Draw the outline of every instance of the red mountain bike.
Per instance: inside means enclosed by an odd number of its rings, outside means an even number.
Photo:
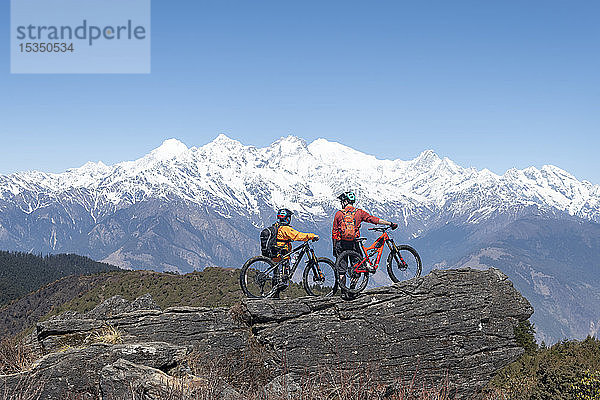
[[[390,253],[387,258],[387,270],[389,275],[393,282],[397,282],[415,277],[420,276],[422,268],[421,258],[415,249],[407,245],[396,245],[393,240],[386,232],[390,227],[376,227],[369,230],[382,232],[381,236],[370,246],[365,248],[362,242],[368,238],[361,237],[356,240],[360,242],[360,245],[362,254],[353,250],[346,250],[339,254],[335,263],[336,277],[341,290],[351,294],[356,294],[364,290],[367,285],[370,274],[375,273],[378,268],[385,244],[389,245]],[[376,254],[376,260],[371,260]]]

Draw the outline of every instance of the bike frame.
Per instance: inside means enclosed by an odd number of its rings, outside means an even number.
[[[290,259],[292,254],[299,253],[299,254],[294,263],[295,264],[290,266],[289,274],[289,278],[291,279],[305,254],[308,254],[309,261],[313,261],[316,266],[316,256],[313,249],[310,245],[310,241],[305,242],[281,257],[281,260],[275,263],[275,266],[265,271],[265,275],[273,271],[278,267],[281,271],[281,277],[283,277],[283,266],[285,261]]]
[[[406,264],[398,251],[394,242],[389,236],[387,232],[383,231],[382,235],[377,238],[370,247],[365,247],[362,240],[361,243],[361,247],[364,257],[361,261],[354,265],[354,272],[359,273],[364,273],[368,272],[373,273],[378,269],[384,247],[384,243],[388,245],[389,249],[399,257],[402,264]],[[367,263],[372,267],[371,271],[367,270],[365,267]],[[373,263],[370,258],[377,254],[377,257]],[[368,230],[379,230],[382,228],[371,228]]]

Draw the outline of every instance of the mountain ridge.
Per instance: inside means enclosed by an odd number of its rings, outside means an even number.
[[[105,211],[124,207],[148,198],[168,198],[174,196],[196,203],[201,203],[212,197],[234,207],[256,207],[257,203],[249,193],[255,184],[274,182],[269,191],[272,196],[264,201],[273,208],[288,206],[294,210],[324,215],[323,204],[334,206],[336,193],[350,186],[362,195],[364,203],[377,203],[376,199],[388,200],[397,199],[406,208],[422,207],[440,209],[456,201],[456,197],[468,193],[482,200],[494,198],[488,193],[496,190],[503,203],[512,207],[537,206],[542,209],[555,210],[600,223],[600,186],[576,178],[558,167],[546,165],[541,168],[509,169],[504,175],[497,175],[485,169],[463,168],[447,158],[441,158],[431,150],[426,150],[412,160],[380,160],[374,156],[362,153],[336,142],[318,139],[309,144],[293,136],[283,137],[264,149],[245,145],[222,134],[202,147],[188,147],[176,139],[168,139],[160,146],[141,158],[108,166],[101,162],[91,163],[56,174],[33,171],[0,176],[0,200],[20,202],[22,212],[30,214],[58,196],[65,195],[88,210],[93,220],[104,215]],[[480,217],[488,215],[491,208],[478,207]],[[38,196],[29,200],[24,197],[31,191]],[[81,199],[82,191],[90,192]],[[299,176],[294,181],[289,175]],[[361,178],[348,177],[354,174]],[[275,176],[278,171],[283,177]]]

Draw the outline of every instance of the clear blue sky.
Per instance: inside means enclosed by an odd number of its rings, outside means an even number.
[[[139,157],[173,136],[190,146],[201,146],[222,132],[246,144],[264,146],[289,133],[310,141],[319,137],[338,141],[381,158],[411,158],[428,148],[463,165],[503,172],[509,168],[553,164],[600,185],[600,30],[598,1],[337,1],[256,1],[152,0],[152,73],[148,75],[9,75],[9,1],[3,1],[0,9],[2,24],[0,46],[0,174],[30,169],[58,172],[90,160],[111,163]]]

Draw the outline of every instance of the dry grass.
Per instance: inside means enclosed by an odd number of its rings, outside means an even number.
[[[311,376],[299,378],[299,382],[292,380],[283,383],[282,390],[275,392],[265,391],[263,387],[252,390],[239,390],[226,382],[225,377],[218,375],[206,377],[197,381],[191,385],[189,381],[185,384],[173,388],[161,398],[172,400],[214,400],[226,398],[226,393],[234,393],[233,399],[260,400],[449,400],[454,398],[449,395],[447,382],[441,382],[438,388],[416,388],[410,385],[383,385],[376,383],[374,377],[348,373],[338,379],[328,372]],[[498,400],[505,399],[504,397],[489,397],[488,400]]]
[[[0,400],[38,400],[40,399],[43,386],[37,382],[34,383],[30,378],[24,376],[13,378],[17,379],[17,383],[12,386],[10,391],[3,383],[4,383],[0,377]]]
[[[29,370],[32,366],[35,360],[35,356],[29,347],[25,345],[22,338],[16,337],[5,337],[0,342],[0,375],[6,375],[17,374]],[[27,376],[14,375],[10,377],[0,377],[0,400],[39,400],[42,388],[38,381],[35,385]],[[10,391],[4,384],[4,379],[9,379],[13,380]]]
[[[236,391],[247,394],[259,391],[272,379],[279,374],[280,368],[271,364],[270,358],[262,346],[257,343],[251,338],[244,351],[231,353],[225,357],[218,357],[198,351],[193,351],[185,358],[183,376],[192,381],[192,386],[202,392],[213,393],[227,387],[235,388]]]
[[[452,399],[449,381],[447,377],[428,387],[418,387],[415,383],[415,377],[409,382],[398,381],[392,384],[383,384],[379,382],[377,372],[366,368],[357,368],[349,370],[334,370],[323,368],[319,373],[287,374],[285,355],[281,365],[276,368],[268,364],[269,358],[263,348],[257,344],[252,344],[243,353],[223,358],[214,358],[199,352],[192,352],[186,361],[186,369],[179,379],[180,385],[171,391],[168,399],[177,400],[209,400],[226,398],[225,392],[237,394],[231,399],[264,400],[448,400]],[[265,390],[276,375],[285,378],[280,380],[279,390]],[[505,400],[501,397],[490,397],[485,400]]]
[[[416,375],[412,380],[381,384],[377,371],[364,367],[345,370],[323,369],[319,373],[288,374],[285,355],[280,365],[269,364],[272,358],[266,349],[251,340],[248,346],[243,352],[231,354],[227,357],[216,357],[197,351],[191,352],[184,361],[174,370],[169,373],[173,376],[165,376],[165,381],[153,387],[152,394],[149,398],[148,387],[132,385],[127,398],[131,400],[146,400],[150,398],[165,400],[215,400],[220,399],[273,400],[453,400],[450,383],[447,377],[427,387],[415,385]],[[33,359],[23,343],[15,339],[4,339],[0,346],[0,375],[23,371],[31,366]],[[38,383],[25,382],[23,377],[18,390],[8,393],[0,380],[0,400],[38,400],[43,389],[43,384]],[[108,325],[95,334],[95,340],[107,343],[122,343],[121,333],[114,327]],[[509,396],[498,390],[485,396],[482,400],[508,400]],[[266,389],[275,377],[279,377],[279,385]]]
[[[243,303],[239,302],[233,305],[229,310],[229,314],[234,321],[241,323],[249,324],[251,319],[250,313],[248,311],[246,307]]]
[[[35,360],[35,358],[31,351],[24,343],[22,339],[15,337],[7,337],[0,340],[0,375],[10,374],[20,372],[29,369]]]
[[[105,324],[100,330],[93,333],[90,338],[92,343],[120,344],[122,344],[123,340],[121,332],[115,327],[109,324]]]

